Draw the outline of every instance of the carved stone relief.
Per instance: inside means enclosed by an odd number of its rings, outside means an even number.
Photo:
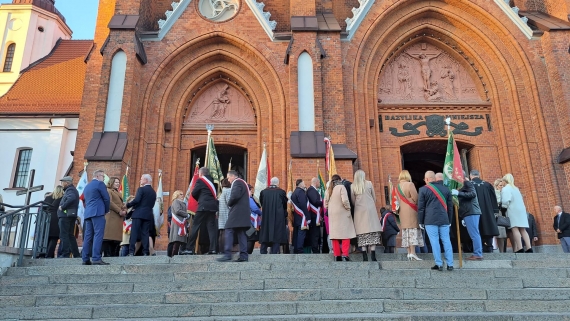
[[[192,101],[189,115],[185,120],[185,124],[218,124],[222,123],[231,124],[238,124],[255,125],[255,115],[250,102],[239,90],[224,81],[220,81],[201,92],[198,93],[198,97]]]
[[[446,52],[431,44],[422,42],[414,44],[398,54],[385,66],[379,77],[379,87],[378,91],[379,99],[384,103],[425,103],[448,102],[482,102],[474,82],[465,68],[456,60]]]
[[[210,20],[219,22],[228,20],[234,16],[238,12],[239,6],[239,0],[200,0],[199,5],[199,9],[201,14],[205,17]]]

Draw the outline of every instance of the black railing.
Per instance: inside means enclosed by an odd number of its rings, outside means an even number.
[[[23,258],[26,251],[31,251],[32,259],[47,254],[47,247],[51,215],[45,210],[43,200],[30,205],[24,206],[16,206],[0,203],[0,208],[4,205],[4,212],[0,212],[0,245],[17,249],[19,255],[18,262],[18,266],[22,266]]]

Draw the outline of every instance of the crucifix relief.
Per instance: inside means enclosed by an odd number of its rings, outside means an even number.
[[[420,50],[411,49],[406,51],[407,54],[413,58],[418,60],[421,65],[421,74],[423,81],[423,85],[424,91],[429,91],[431,83],[431,77],[432,71],[430,67],[430,60],[438,57],[443,51],[437,50],[428,50],[426,44],[422,44]]]

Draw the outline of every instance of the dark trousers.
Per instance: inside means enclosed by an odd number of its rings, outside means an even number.
[[[320,226],[316,226],[315,222],[316,220],[316,215],[315,215],[312,220],[310,226],[309,224],[309,229],[308,234],[311,246],[312,252],[313,253],[320,253],[319,241],[321,236],[321,230]]]
[[[297,230],[295,243],[294,244],[294,250],[295,254],[297,254],[304,253],[303,249],[304,245],[305,238],[306,238],[308,234],[308,230],[303,230],[302,231],[301,226],[296,226],[295,229]]]
[[[103,240],[102,249],[103,255],[106,257],[115,257],[119,256],[120,241],[108,240]]]
[[[54,258],[56,246],[59,239],[58,237],[49,237],[48,240],[48,244],[47,249],[46,258]]]
[[[248,258],[247,247],[247,236],[245,232],[250,228],[225,228],[225,240],[224,253],[224,257],[231,258],[233,246],[234,234],[236,234],[238,240],[239,250],[240,252],[239,257],[245,260],[249,259]]]
[[[223,229],[218,229],[218,253],[223,253],[224,249],[225,241],[225,230]]]
[[[150,255],[149,248],[149,236],[150,228],[154,226],[153,221],[141,219],[133,218],[132,223],[130,239],[129,254],[135,255],[135,247],[137,240],[141,241],[143,255]]]
[[[61,217],[58,222],[60,230],[60,237],[62,249],[62,258],[69,258],[71,254],[76,258],[82,257],[79,252],[77,243],[74,232],[76,217]]]
[[[85,232],[84,239],[83,248],[82,252],[83,262],[88,262],[92,258],[94,262],[101,261],[102,247],[104,233],[106,221],[104,216],[94,216],[84,220]]]
[[[180,244],[181,246],[182,242],[172,242],[168,244],[167,251],[167,255],[168,257],[172,257],[179,254]]]
[[[267,249],[270,248],[271,252],[271,254],[279,254],[280,246],[280,244],[279,243],[267,242],[263,242],[260,246],[260,253],[263,254],[268,254],[268,253]]]
[[[194,250],[199,230],[204,223],[208,231],[209,241],[210,239],[209,250],[211,252],[216,252],[217,244],[217,227],[215,219],[216,212],[198,211],[194,217],[190,234],[187,247],[188,250],[192,251]]]

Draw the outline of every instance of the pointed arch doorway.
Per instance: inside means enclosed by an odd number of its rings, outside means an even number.
[[[225,178],[228,173],[230,161],[231,161],[231,169],[237,171],[239,175],[239,177],[247,181],[248,161],[248,149],[239,146],[227,144],[217,144],[215,147],[217,154],[219,160],[222,168],[222,172]],[[191,170],[189,181],[192,179],[194,165],[199,158],[200,160],[200,168],[204,165],[206,150],[206,146],[202,146],[194,149],[191,152],[191,156],[192,172]]]
[[[402,163],[402,168],[408,170],[412,177],[412,181],[417,189],[425,185],[424,178],[426,171],[442,172],[446,155],[447,145],[447,139],[433,139],[409,143],[401,146],[400,148]],[[461,155],[462,166],[468,171],[470,167],[469,158],[469,152],[474,146],[467,143],[456,141],[458,149]]]

